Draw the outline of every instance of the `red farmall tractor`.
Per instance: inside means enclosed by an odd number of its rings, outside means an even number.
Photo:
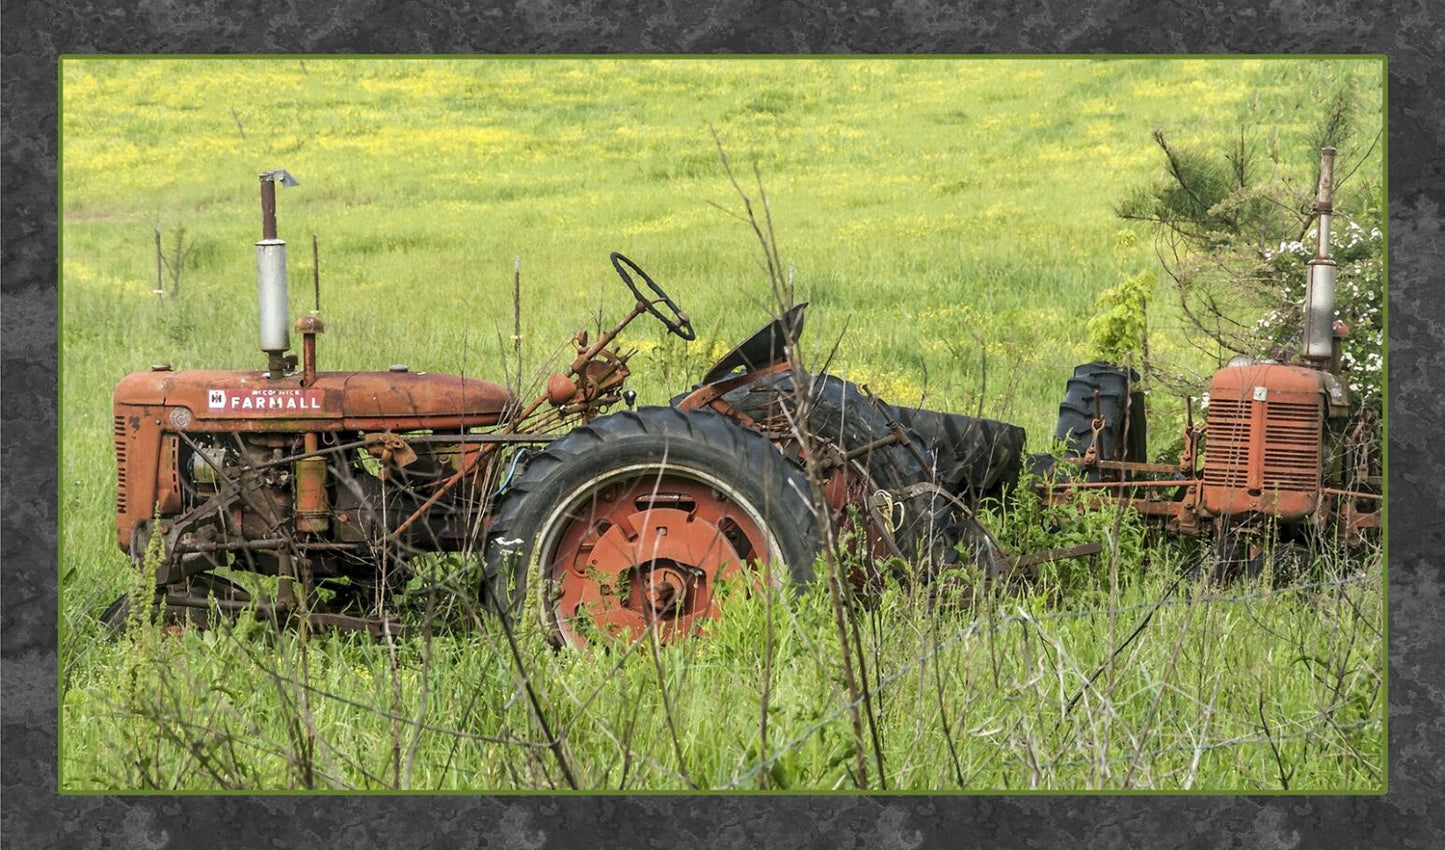
[[[1349,329],[1335,318],[1336,264],[1329,254],[1335,148],[1323,147],[1316,205],[1318,236],[1316,255],[1309,263],[1301,350],[1293,361],[1259,360],[1241,354],[1215,373],[1203,398],[1207,411],[1204,427],[1195,427],[1191,414],[1183,435],[1183,451],[1177,464],[1147,463],[1143,400],[1134,371],[1103,362],[1077,367],[1061,407],[1056,439],[1066,446],[1063,465],[1042,457],[1035,467],[1044,474],[1044,497],[1057,505],[1087,494],[1096,507],[1125,506],[1161,521],[1170,532],[1214,538],[1219,544],[1215,569],[1221,578],[1240,573],[1259,575],[1276,544],[1283,542],[1293,550],[1322,539],[1354,544],[1378,537],[1384,516],[1379,435],[1368,420],[1355,417],[1342,371],[1342,341]]]
[[[808,582],[821,546],[852,522],[848,546],[864,562],[973,559],[993,571],[1007,563],[967,509],[979,496],[998,493],[1016,471],[1024,432],[1003,423],[881,404],[842,380],[805,377],[788,354],[802,327],[804,304],[792,308],[739,346],[671,406],[605,412],[636,399],[626,387],[631,353],[614,344],[629,323],[647,313],[683,340],[695,338],[688,315],[634,262],[616,253],[610,259],[630,295],[631,310],[594,342],[578,333],[575,359],[528,402],[498,383],[395,366],[384,372],[320,372],[317,361],[318,314],[302,316],[293,328],[303,338],[300,362],[290,349],[286,244],[277,238],[275,183],[295,184],[288,173],[261,174],[262,239],[256,244],[263,370],[175,371],[163,365],[125,376],[114,392],[118,546],[144,571],[154,570],[154,604],[168,623],[201,623],[246,608],[275,619],[384,633],[401,627],[389,604],[423,559],[448,555],[475,600],[504,615],[522,611],[529,588],[559,643],[578,644],[599,632],[633,640],[653,625],[664,638],[693,634],[716,612],[716,589],[728,577],[772,563],[786,565],[789,580]],[[123,596],[105,615],[112,625],[124,623],[130,603]],[[270,578],[263,582],[232,581],[245,572]]]

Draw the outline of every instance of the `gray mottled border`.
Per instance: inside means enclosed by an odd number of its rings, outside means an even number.
[[[1282,0],[1245,8],[1126,0],[1036,0],[1021,9],[1000,0],[947,3],[930,0],[723,0],[710,5],[654,0],[625,4],[626,16],[590,0],[525,0],[487,5],[455,0],[342,0],[331,5],[270,2],[267,15],[221,0],[186,0],[108,5],[82,0],[6,0],[0,37],[3,221],[3,501],[0,507],[3,555],[0,656],[3,661],[3,831],[7,845],[41,847],[413,846],[559,846],[672,842],[900,847],[946,842],[1057,845],[1445,846],[1437,790],[1445,786],[1445,760],[1437,752],[1445,727],[1445,608],[1442,604],[1445,501],[1437,472],[1445,466],[1445,443],[1430,436],[1445,414],[1438,376],[1445,373],[1445,240],[1442,236],[1444,103],[1440,93],[1442,12],[1431,0],[1404,0],[1382,7]],[[1390,273],[1390,793],[1384,797],[1155,798],[999,797],[792,798],[546,797],[61,797],[56,794],[56,281],[56,59],[65,53],[256,52],[354,53],[359,52],[763,52],[1384,53],[1390,58]]]

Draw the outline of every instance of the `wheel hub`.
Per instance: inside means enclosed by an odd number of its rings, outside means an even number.
[[[732,503],[705,484],[673,476],[652,475],[600,489],[574,511],[549,558],[555,621],[563,641],[575,644],[587,642],[575,629],[584,619],[613,637],[635,641],[652,625],[664,641],[697,633],[706,618],[716,616],[713,593],[718,581],[735,573],[743,564],[768,558],[764,532]]]
[[[633,594],[640,594],[641,599],[631,599],[626,607],[650,614],[655,620],[671,617],[687,609],[690,584],[694,583],[685,569],[673,564],[656,564],[640,570],[633,580]]]

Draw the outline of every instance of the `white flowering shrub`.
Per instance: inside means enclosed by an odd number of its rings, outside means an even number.
[[[1337,265],[1336,315],[1349,329],[1343,342],[1342,375],[1356,401],[1363,407],[1380,413],[1383,402],[1384,359],[1384,297],[1383,236],[1379,227],[1365,227],[1355,221],[1345,221],[1343,228],[1333,229],[1330,235],[1331,254]],[[1285,358],[1299,350],[1303,324],[1302,310],[1305,296],[1308,262],[1314,257],[1318,231],[1313,229],[1302,240],[1284,241],[1262,251],[1263,266],[1274,280],[1278,295],[1278,305],[1256,322],[1253,354]]]

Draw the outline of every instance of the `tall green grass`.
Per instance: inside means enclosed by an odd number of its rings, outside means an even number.
[[[769,315],[768,293],[748,230],[713,205],[736,209],[709,128],[745,176],[756,162],[799,299],[811,302],[805,339],[816,359],[842,337],[834,368],[896,402],[975,412],[1023,424],[1042,449],[1072,364],[1093,358],[1084,328],[1098,295],[1121,275],[1156,263],[1147,238],[1133,257],[1116,257],[1113,202],[1161,168],[1148,133],[1162,126],[1176,143],[1224,144],[1247,126],[1277,140],[1286,174],[1308,175],[1319,108],[1340,86],[1353,86],[1365,123],[1380,115],[1381,68],[1375,60],[1266,59],[975,60],[75,59],[63,63],[61,662],[64,787],[538,788],[560,781],[550,751],[474,737],[537,738],[494,631],[453,631],[388,649],[358,638],[311,637],[306,688],[297,689],[298,638],[259,629],[104,643],[95,616],[134,575],[114,543],[109,389],[127,372],[165,361],[179,368],[259,369],[252,243],[259,237],[256,173],[285,166],[303,185],[279,192],[280,234],[291,242],[292,313],[311,308],[309,235],[321,242],[322,369],[378,369],[394,364],[501,379],[510,348],[513,257],[521,257],[524,352],[529,373],[543,373],[577,327],[615,320],[630,302],[606,259],[618,249],[649,270],[692,316],[700,338],[687,346],[644,318],[627,330],[640,403],[665,403]],[[1383,761],[1379,572],[1324,558],[1314,591],[1161,609],[1134,649],[1113,660],[1110,687],[1062,718],[1057,708],[1122,638],[1127,615],[1052,616],[1111,606],[1096,570],[1079,569],[1020,599],[990,602],[987,610],[940,609],[897,590],[865,618],[876,674],[898,677],[879,696],[885,776],[900,788],[1004,788],[1379,789]],[[568,731],[568,749],[590,788],[783,787],[851,787],[837,752],[853,745],[830,660],[826,618],[812,596],[780,600],[768,742],[758,749],[760,595],[737,597],[707,640],[650,654],[545,653],[537,634],[523,634],[536,682]],[[1141,606],[1163,594],[1189,553],[1158,539],[1121,550],[1119,606]],[[178,298],[153,297],[155,226],[169,238],[183,226],[189,246]],[[1151,318],[1153,351],[1214,363],[1179,338],[1173,309],[1162,298]],[[678,742],[662,721],[660,674],[671,699]],[[1033,524],[1017,538],[1041,545],[1064,538]],[[788,754],[748,775],[762,751],[780,753]],[[294,724],[309,712],[314,737]]]
[[[870,788],[894,790],[1370,790],[1384,783],[1379,573],[1317,573],[1286,589],[1244,584],[1224,588],[1188,578],[1167,598],[1181,565],[1166,553],[1132,548],[1129,572],[1110,612],[1108,581],[1072,579],[1062,606],[1054,579],[1028,593],[981,597],[962,585],[932,598],[891,588],[861,613],[863,657],[882,755],[864,747]],[[391,645],[358,636],[301,635],[247,622],[233,630],[170,635],[142,626],[117,643],[92,645],[65,692],[63,771],[68,788],[418,790],[568,790],[557,754],[546,746],[500,628],[486,620],[481,627],[421,635]],[[569,770],[581,788],[603,790],[852,790],[858,758],[837,663],[841,652],[826,593],[819,587],[802,595],[734,587],[704,638],[652,652],[648,642],[555,653],[532,618],[517,631],[523,662]],[[1148,627],[1116,657],[1111,652],[1148,616]],[[762,637],[771,613],[775,637],[769,654]],[[766,745],[759,732],[764,703],[769,720]],[[422,621],[420,600],[409,619]]]

